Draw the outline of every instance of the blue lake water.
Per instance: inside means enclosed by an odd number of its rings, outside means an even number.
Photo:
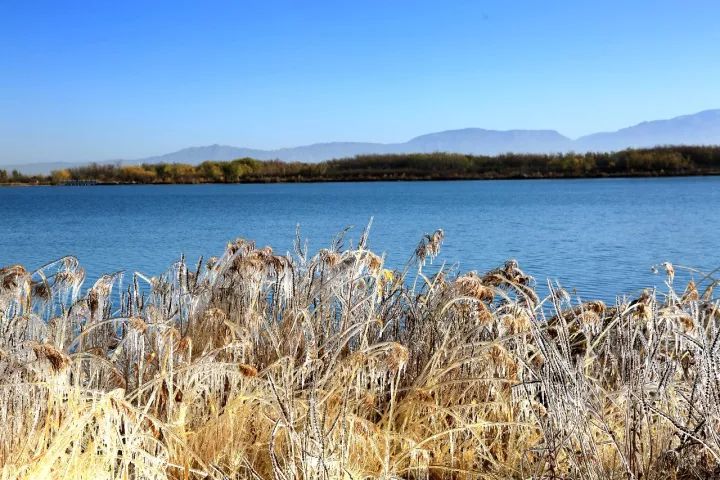
[[[357,240],[371,216],[375,218],[370,237],[370,249],[387,253],[387,264],[403,266],[423,234],[442,227],[446,235],[442,252],[435,265],[444,262],[462,270],[488,271],[511,257],[517,259],[524,270],[543,284],[548,277],[584,297],[611,299],[617,294],[636,294],[643,287],[662,285],[664,276],[651,274],[651,266],[664,261],[709,271],[720,265],[720,177],[688,178],[419,182],[242,185],[59,187],[0,188],[0,265],[20,263],[31,269],[67,254],[77,256],[91,278],[116,270],[139,271],[152,275],[162,272],[183,253],[192,263],[200,256],[220,255],[227,242],[239,236],[255,240],[259,246],[270,245],[278,252],[291,251],[297,223],[313,251],[328,246],[337,232],[349,225],[354,225],[347,238]]]

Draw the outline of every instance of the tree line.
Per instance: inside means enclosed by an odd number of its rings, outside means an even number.
[[[228,161],[206,161],[197,165],[174,163],[131,165],[95,164],[53,171],[50,175],[24,175],[17,171],[9,172],[0,169],[0,183],[51,184],[63,184],[76,181],[89,181],[101,183],[173,184],[214,183],[257,183],[329,181],[420,180],[540,178],[582,178],[614,176],[656,176],[720,174],[720,146],[670,146],[644,149],[631,149],[609,153],[513,154],[490,156],[440,153],[358,155],[352,158],[332,160],[318,163],[267,161],[245,158]]]

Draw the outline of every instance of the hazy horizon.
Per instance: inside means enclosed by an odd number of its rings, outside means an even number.
[[[720,33],[715,24],[720,5],[704,0],[677,8],[677,2],[610,2],[589,6],[566,1],[550,4],[531,2],[457,2],[447,5],[434,2],[368,2],[360,4],[319,2],[301,6],[288,1],[253,4],[214,1],[190,6],[167,2],[110,4],[71,2],[8,3],[0,7],[0,159],[0,164],[133,159],[171,152],[190,146],[219,144],[262,149],[273,149],[334,141],[401,142],[426,133],[472,127],[499,130],[522,129],[553,129],[571,138],[597,132],[612,131],[649,120],[665,119],[720,107],[720,91],[716,85],[720,68],[714,46],[720,42]]]

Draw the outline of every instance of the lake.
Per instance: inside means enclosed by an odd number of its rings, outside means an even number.
[[[339,231],[352,224],[347,239],[356,241],[370,218],[374,217],[369,246],[377,252],[387,252],[387,264],[400,267],[410,256],[422,235],[441,227],[445,232],[444,247],[435,263],[484,273],[512,257],[542,285],[550,277],[584,298],[594,297],[612,300],[616,294],[637,294],[643,287],[662,286],[665,276],[651,273],[651,267],[664,261],[709,271],[720,265],[720,177],[680,178],[419,182],[214,185],[51,187],[0,188],[0,265],[20,263],[32,270],[63,255],[76,255],[91,278],[119,270],[160,274],[184,253],[191,264],[202,256],[220,255],[228,241],[240,236],[257,241],[258,246],[271,245],[277,253],[291,251],[297,223],[312,252],[328,246]],[[678,280],[686,280],[693,274],[678,272]]]

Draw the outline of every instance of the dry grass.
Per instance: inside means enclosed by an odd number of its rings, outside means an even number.
[[[102,277],[82,296],[83,271],[72,256],[30,272],[19,266],[0,269],[0,478],[40,478],[254,478],[280,480],[325,478],[494,479],[622,479],[711,478],[720,472],[720,311],[708,277],[675,293],[672,266],[668,267],[667,293],[650,292],[609,307],[601,302],[573,303],[565,292],[555,287],[548,298],[538,299],[530,279],[514,261],[486,274],[468,273],[451,279],[443,272],[427,277],[421,266],[437,254],[444,235],[439,231],[424,237],[404,271],[386,271],[382,258],[365,249],[366,233],[356,249],[340,250],[340,242],[310,258],[299,247],[291,259],[241,239],[230,243],[223,255],[193,269],[182,261],[158,279],[135,274],[123,289],[119,273]]]

